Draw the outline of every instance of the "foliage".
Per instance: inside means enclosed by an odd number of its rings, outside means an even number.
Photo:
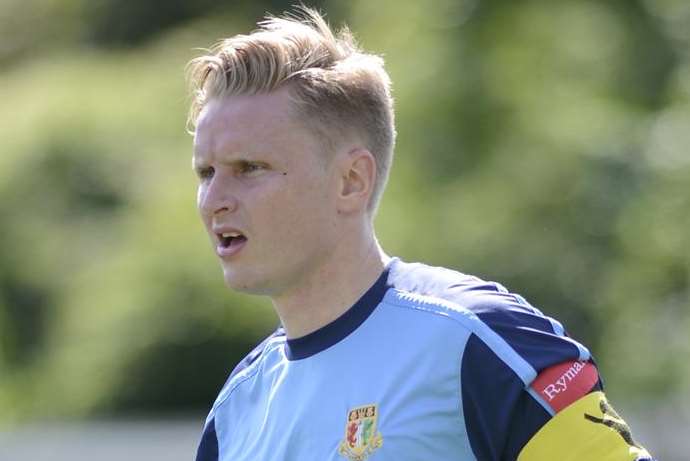
[[[376,223],[380,240],[390,253],[497,279],[561,321],[594,351],[613,394],[622,400],[687,392],[689,383],[690,289],[690,165],[688,127],[690,120],[690,10],[683,1],[435,1],[395,2],[325,2],[333,22],[347,21],[367,48],[384,54],[394,82],[399,133],[394,171]],[[0,114],[0,393],[0,417],[6,420],[143,411],[204,411],[233,365],[277,323],[268,302],[227,292],[194,211],[194,179],[189,165],[191,139],[184,131],[186,104],[183,71],[186,61],[219,37],[247,31],[264,9],[279,12],[287,7],[285,2],[204,3],[192,8],[175,1],[153,22],[149,3],[123,10],[125,2],[111,0],[91,3],[31,0],[40,15],[14,14],[16,37],[0,50],[0,96],[4,109]],[[20,8],[9,0],[0,24]],[[49,18],[51,27],[36,27],[33,21]]]

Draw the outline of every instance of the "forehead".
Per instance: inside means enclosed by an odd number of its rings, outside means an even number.
[[[302,125],[293,107],[287,90],[280,90],[267,94],[230,96],[209,101],[201,112],[196,127],[194,141],[194,156],[202,156],[236,150],[246,154],[256,151],[266,151],[278,147],[289,148],[291,145],[309,143],[313,137]]]

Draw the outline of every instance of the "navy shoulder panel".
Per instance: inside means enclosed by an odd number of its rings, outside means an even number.
[[[551,419],[552,415],[530,392],[525,389],[524,384],[514,371],[504,362],[477,336],[471,335],[463,355],[461,368],[462,400],[465,423],[471,447],[478,460],[500,460],[517,459],[521,450],[534,435]],[[588,392],[602,390],[602,384],[599,380]]]
[[[554,365],[571,360],[591,360],[589,350],[569,337],[559,322],[544,315],[521,296],[510,292],[500,284],[486,281],[448,269],[417,264],[404,263],[398,260],[391,267],[389,284],[400,290],[442,299],[454,304],[475,316],[491,335],[473,333],[467,343],[461,361],[461,391],[465,421],[471,446],[477,459],[488,460],[516,459],[523,446],[551,417],[552,411],[529,387],[529,383],[542,371]],[[526,374],[522,362],[533,370]],[[493,337],[492,341],[486,343],[486,337]]]
[[[523,381],[477,337],[473,334],[468,341],[462,360],[461,375],[464,418],[471,447],[477,459],[490,460],[516,459],[521,449],[529,440],[552,416],[525,391]]]
[[[525,360],[538,372],[550,366],[569,360],[590,360],[590,353],[586,348],[567,336],[563,330],[559,331],[554,326],[555,320],[548,318],[535,309],[527,307],[523,305],[490,295],[482,295],[473,300],[465,301],[473,303],[469,308],[487,325],[502,338]]]
[[[470,311],[500,337],[537,372],[557,363],[572,359],[591,360],[590,353],[585,347],[568,337],[562,325],[556,320],[544,315],[521,296],[510,292],[498,283],[485,281],[478,278],[448,269],[416,263],[409,264],[397,261],[392,267],[389,282],[394,287],[402,290],[444,299]]]

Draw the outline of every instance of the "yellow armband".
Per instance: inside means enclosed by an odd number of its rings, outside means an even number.
[[[648,452],[633,440],[628,426],[609,404],[602,392],[592,392],[568,406],[558,413],[534,435],[520,453],[517,461],[543,461],[548,460],[571,461],[593,460],[602,461],[632,461],[651,458]]]

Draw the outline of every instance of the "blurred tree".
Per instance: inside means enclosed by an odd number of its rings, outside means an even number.
[[[197,0],[193,2],[182,0],[171,0],[163,2],[148,0],[134,2],[125,0],[94,0],[84,3],[84,14],[87,21],[87,39],[99,45],[110,46],[135,46],[169,28],[180,24],[200,16],[212,14],[222,3],[215,0]],[[229,2],[240,8],[244,2]]]
[[[399,137],[392,177],[376,222],[382,244],[394,255],[458,268],[505,284],[563,323],[594,350],[612,393],[632,399],[690,390],[690,366],[683,359],[690,351],[690,241],[690,163],[687,153],[690,112],[690,8],[683,2],[565,0],[491,1],[462,0],[350,2],[319,1],[335,24],[346,21],[366,48],[383,53],[394,82]],[[205,410],[234,364],[277,323],[268,303],[226,291],[194,210],[194,179],[189,167],[191,140],[183,131],[186,108],[182,75],[194,47],[207,47],[220,37],[248,31],[264,11],[282,12],[293,2],[161,2],[8,0],[0,8],[0,26],[9,39],[0,44],[0,96],[6,109],[0,112],[0,400],[0,419],[145,411]]]

